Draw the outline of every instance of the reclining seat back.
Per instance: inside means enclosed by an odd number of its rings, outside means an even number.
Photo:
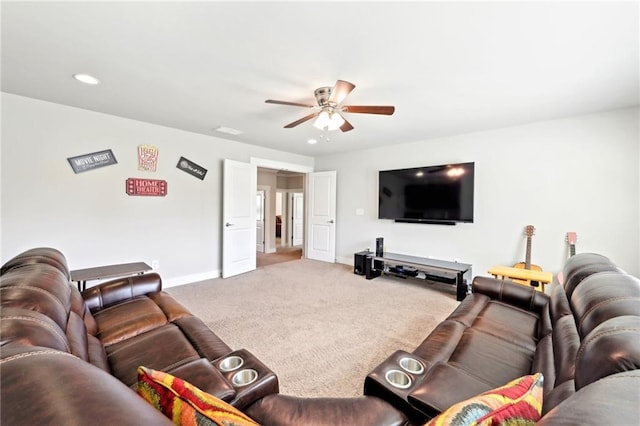
[[[537,349],[532,372],[543,372],[545,378],[544,387],[544,413],[575,393],[576,389],[574,380],[578,351],[586,333],[579,330],[581,319],[589,309],[590,304],[585,301],[585,294],[592,292],[593,284],[587,284],[592,276],[603,274],[615,274],[620,277],[624,276],[620,270],[606,257],[598,254],[588,253],[581,253],[572,257],[566,262],[563,272],[564,279],[563,286],[556,282],[549,287],[549,311],[552,327],[552,334],[541,339]],[[588,315],[584,319],[592,322],[595,317]],[[600,293],[605,294],[611,289],[608,287]]]
[[[162,292],[162,279],[156,272],[115,279],[88,289],[81,294],[97,325],[97,337],[105,349],[112,374],[129,386],[133,386],[137,379],[136,368],[141,365],[176,375],[211,393],[228,390],[220,374],[210,362],[232,352],[231,348],[216,335],[197,317],[167,293]],[[228,392],[217,396],[234,396]]]
[[[534,372],[541,371],[544,375],[544,383],[545,397],[544,401],[545,411],[575,392],[573,381],[576,355],[580,344],[580,339],[570,307],[563,288],[555,282],[550,288],[550,296],[549,309],[552,326],[552,332],[541,341],[537,349],[536,358],[540,359],[543,365],[534,366]]]
[[[595,381],[612,374],[640,368],[640,279],[621,272],[599,272],[586,277],[575,290],[571,298],[571,305],[582,342],[576,358],[575,386],[577,390]]]
[[[12,342],[22,344],[43,346],[65,351],[108,371],[108,366],[104,349],[97,339],[89,334],[87,325],[95,331],[95,322],[88,311],[79,292],[69,281],[69,273],[64,256],[57,250],[50,248],[37,248],[21,253],[7,262],[0,270],[2,272],[0,290],[2,308],[2,339],[5,344]]]

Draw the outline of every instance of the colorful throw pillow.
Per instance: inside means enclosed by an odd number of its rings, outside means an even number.
[[[253,420],[229,404],[199,389],[188,382],[163,372],[140,366],[137,371],[138,375],[137,393],[171,420],[175,425],[190,426],[235,426],[258,425]]]
[[[462,402],[455,404],[428,422],[425,426],[437,426],[514,425],[523,426],[534,425],[541,417],[543,394],[543,376],[541,372],[516,379],[501,387],[488,391]]]

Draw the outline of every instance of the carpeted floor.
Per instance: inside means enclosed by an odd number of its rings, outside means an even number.
[[[275,253],[266,253],[256,252],[256,266],[259,267],[266,266],[278,263],[287,262],[293,260],[297,260],[301,259],[302,255],[302,248],[298,246],[299,247],[279,247]]]
[[[281,393],[303,397],[349,397],[362,395],[364,379],[371,370],[397,349],[412,351],[457,305],[454,287],[435,283],[386,277],[369,280],[354,274],[351,267],[339,264],[331,264],[304,259],[259,268],[249,273],[226,279],[217,279],[166,289],[176,298],[198,316],[233,349],[247,348],[279,376]]]

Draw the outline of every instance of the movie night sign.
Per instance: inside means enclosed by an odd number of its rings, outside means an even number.
[[[126,193],[131,196],[166,196],[167,192],[167,182],[164,180],[135,178],[128,178],[126,181]]]
[[[92,153],[68,158],[67,159],[75,174],[110,165],[117,164],[117,161],[111,149]]]

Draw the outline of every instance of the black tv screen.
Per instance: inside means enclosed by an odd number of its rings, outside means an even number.
[[[379,171],[379,219],[390,219],[403,222],[444,223],[467,222],[473,222],[474,214],[474,162],[466,163],[452,164],[393,170]]]

